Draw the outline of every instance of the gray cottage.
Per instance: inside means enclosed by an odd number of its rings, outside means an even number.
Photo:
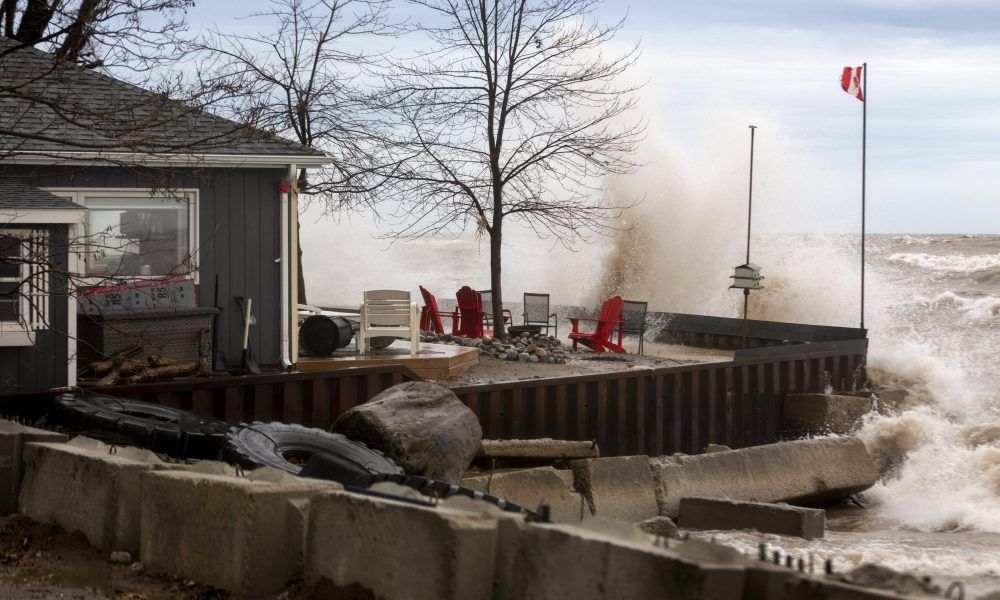
[[[35,391],[76,384],[78,347],[78,305],[75,290],[90,283],[98,286],[111,278],[155,281],[178,276],[193,279],[202,306],[211,306],[216,278],[223,303],[236,296],[253,298],[256,321],[251,340],[259,362],[287,367],[296,361],[297,251],[297,196],[294,184],[298,170],[328,165],[333,160],[319,151],[270,135],[88,69],[59,62],[43,52],[0,38],[0,394]],[[220,349],[229,357],[239,357],[242,340],[242,317],[234,307],[223,312],[218,332]]]

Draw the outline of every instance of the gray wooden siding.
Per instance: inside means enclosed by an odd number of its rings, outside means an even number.
[[[197,188],[199,192],[199,305],[212,307],[215,276],[219,275],[219,303],[223,308],[220,331],[220,345],[231,365],[240,359],[242,321],[233,297],[238,296],[252,297],[257,323],[251,333],[251,343],[258,361],[263,364],[275,364],[280,360],[279,283],[280,263],[275,261],[280,255],[280,198],[277,188],[287,172],[281,169],[145,169],[118,167],[63,166],[59,167],[7,166],[0,169],[0,175],[25,177],[37,187],[93,188]]]
[[[49,328],[37,331],[34,346],[12,347],[0,347],[0,393],[29,392],[67,385],[67,321],[68,311],[65,278],[52,273],[49,280],[51,294],[49,308]],[[51,259],[59,271],[67,268],[67,253],[65,248],[67,226],[19,224],[18,228],[47,229],[50,235]]]

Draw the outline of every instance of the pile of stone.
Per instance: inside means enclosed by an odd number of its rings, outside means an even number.
[[[429,332],[422,332],[420,342],[451,344],[480,348],[481,356],[504,360],[534,363],[563,364],[569,360],[570,355],[579,352],[563,344],[560,339],[538,333],[534,334],[524,333],[512,337],[507,342],[497,339],[472,339],[450,334],[437,334]]]

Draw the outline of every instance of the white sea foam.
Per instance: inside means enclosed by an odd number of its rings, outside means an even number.
[[[1000,253],[973,255],[958,254],[942,255],[923,253],[910,253],[904,252],[890,255],[889,261],[899,264],[919,267],[937,271],[945,271],[959,273],[971,273],[1000,267]]]
[[[918,304],[930,309],[937,310],[950,308],[959,311],[965,318],[976,319],[988,319],[1000,316],[1000,297],[987,295],[983,297],[963,297],[951,291],[945,291],[932,298],[922,297],[917,297],[913,300]]]

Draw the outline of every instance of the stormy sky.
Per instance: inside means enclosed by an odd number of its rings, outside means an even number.
[[[720,188],[733,196],[733,210],[741,210],[746,199],[736,193],[745,183],[750,124],[758,125],[754,204],[761,206],[761,227],[766,229],[827,232],[856,230],[860,223],[861,103],[839,90],[841,68],[868,62],[868,228],[872,232],[1000,233],[1000,34],[1000,3],[989,0],[645,0],[607,0],[596,14],[604,22],[628,15],[617,44],[641,41],[642,56],[632,77],[645,82],[640,110],[649,123],[647,162],[663,161],[694,181],[727,180],[732,184]],[[234,22],[234,17],[266,6],[266,0],[204,0],[188,14],[194,27],[249,28],[265,25],[257,21]],[[395,46],[408,49],[416,42],[400,39]]]

